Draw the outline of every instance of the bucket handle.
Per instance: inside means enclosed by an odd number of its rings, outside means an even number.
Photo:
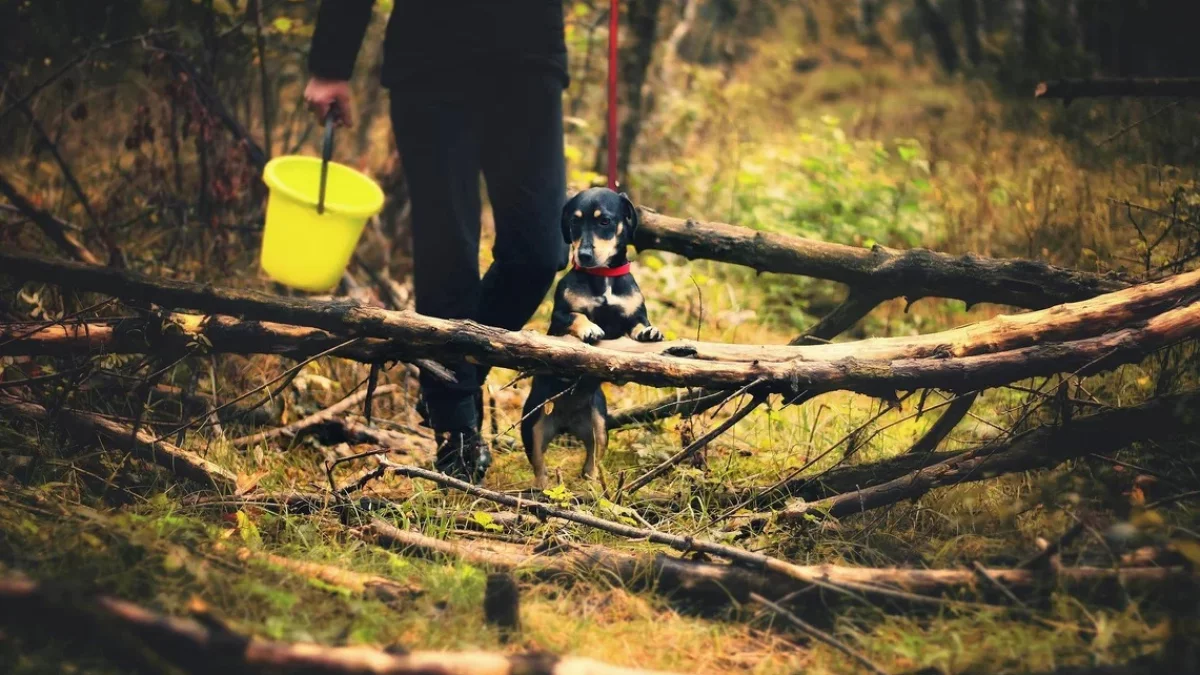
[[[329,107],[324,122],[325,126],[322,150],[322,156],[317,213],[323,215],[325,198],[328,168],[333,152],[334,123],[337,116],[336,109],[337,104],[334,100]]]

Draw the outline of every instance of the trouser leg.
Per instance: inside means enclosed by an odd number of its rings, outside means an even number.
[[[423,315],[451,319],[475,319],[480,302],[479,249],[480,208],[480,171],[478,139],[470,100],[451,95],[406,96],[398,93],[390,101],[394,131],[412,200],[413,280],[416,311]],[[421,375],[421,392],[429,424],[437,431],[456,431],[479,426],[478,401],[480,379],[476,367],[463,361],[445,363],[459,381],[450,385],[425,374]]]
[[[556,76],[537,72],[517,73],[506,79],[486,106],[477,107],[481,166],[494,214],[496,233],[492,264],[481,281],[478,322],[511,330],[523,328],[545,297],[557,272],[567,265],[567,246],[561,234],[561,211],[565,198],[566,184],[562,111],[562,83]],[[481,367],[476,370],[480,384],[486,377],[488,368]]]

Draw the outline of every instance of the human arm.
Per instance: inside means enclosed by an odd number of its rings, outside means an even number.
[[[305,100],[323,119],[332,103],[338,103],[339,123],[349,126],[352,120],[352,103],[349,82],[372,15],[374,0],[322,0],[317,16],[308,61],[310,80],[305,90]]]

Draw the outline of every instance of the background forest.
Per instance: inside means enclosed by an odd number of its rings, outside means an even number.
[[[602,484],[578,478],[583,452],[564,441],[548,457],[553,489],[529,496],[532,475],[516,432],[529,379],[500,367],[489,377],[485,426],[497,456],[485,486],[640,528],[708,540],[805,565],[911,569],[1078,567],[1184,570],[1165,584],[1048,584],[1016,594],[987,572],[931,602],[815,592],[774,603],[711,601],[648,589],[592,571],[564,580],[519,573],[522,629],[514,638],[487,621],[482,607],[494,562],[526,545],[598,547],[641,555],[667,548],[546,517],[519,520],[490,502],[394,475],[363,484],[355,506],[315,506],[296,497],[356,483],[369,466],[358,453],[399,443],[411,464],[427,465],[434,443],[414,412],[415,368],[387,363],[368,414],[362,408],[370,365],[340,358],[221,353],[202,335],[163,353],[21,352],[26,337],[47,327],[168,312],[132,297],[124,307],[84,287],[34,282],[0,267],[0,571],[121,598],[165,614],[201,616],[237,633],[276,640],[437,650],[546,651],[674,672],[853,673],[1197,672],[1200,667],[1200,513],[1196,414],[1137,417],[1139,429],[1078,437],[1040,436],[1082,416],[1194,398],[1200,366],[1194,341],[1184,339],[1106,373],[1029,378],[966,395],[932,388],[879,397],[838,390],[794,406],[775,396],[639,494],[615,500],[622,486],[728,421],[749,395],[691,416],[635,421],[612,433]],[[1074,78],[1200,78],[1200,57],[1186,3],[1146,0],[632,0],[622,3],[620,177],[636,203],[663,214],[862,248],[928,249],[953,255],[1038,260],[1125,284],[1195,271],[1200,254],[1200,85],[1166,97],[1033,96],[1039,83]],[[320,153],[320,128],[301,100],[316,0],[0,0],[0,251],[63,257],[168,278],[278,293],[257,266],[266,191],[259,170],[270,156]],[[848,297],[843,284],[642,249],[633,259],[651,316],[671,339],[781,346],[815,328]],[[409,309],[408,196],[378,77],[384,24],[393,0],[380,0],[355,74],[356,126],[340,135],[335,158],[373,176],[388,193],[336,295],[391,309]],[[913,469],[962,451],[1019,442],[1042,459],[853,514],[806,513],[800,522],[747,527],[755,514],[794,507],[767,487],[798,486],[786,497],[813,500],[866,487],[878,466]],[[572,83],[565,95],[567,164],[572,189],[603,183],[607,2],[564,3]],[[73,630],[34,629],[0,619],[0,671],[126,673],[133,667]],[[1034,308],[904,296],[886,299],[837,339],[916,336]],[[127,451],[120,438],[72,431],[62,418],[81,412],[199,455],[236,478],[236,494],[215,497]],[[611,411],[643,410],[667,391],[633,384],[606,387]],[[267,433],[357,396],[319,424]],[[424,538],[406,543],[376,529],[375,517]],[[466,541],[473,554],[440,550],[433,542]],[[188,668],[140,659],[139,672]],[[528,329],[546,331],[549,298]]]

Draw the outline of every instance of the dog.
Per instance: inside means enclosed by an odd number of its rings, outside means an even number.
[[[650,323],[641,291],[629,269],[627,247],[632,244],[639,224],[639,213],[627,195],[603,188],[592,188],[576,194],[563,208],[561,225],[563,238],[569,246],[572,268],[556,285],[549,334],[556,336],[571,335],[589,344],[625,336],[641,342],[663,341],[663,333]],[[581,474],[587,478],[595,478],[597,461],[603,458],[607,444],[607,404],[599,379],[591,377],[571,379],[547,375],[533,377],[530,393],[523,407],[521,434],[525,452],[533,468],[537,487],[544,488],[546,484],[544,456],[549,443],[564,432],[582,440],[587,453]]]

